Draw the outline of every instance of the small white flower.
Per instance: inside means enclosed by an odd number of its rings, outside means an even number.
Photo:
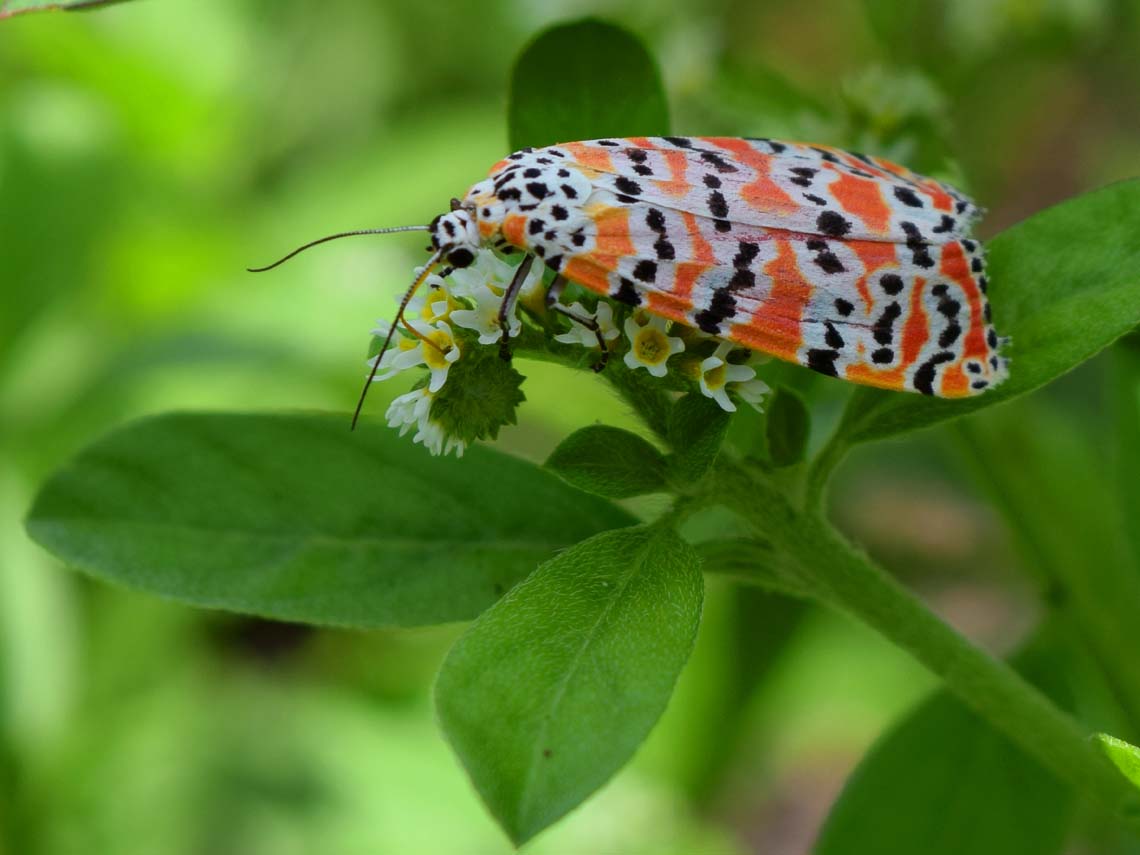
[[[416,295],[409,303],[404,314],[409,317],[417,317],[430,324],[448,320],[452,310],[464,308],[453,296],[443,280],[436,276],[431,274]]]
[[[504,299],[483,284],[468,296],[476,306],[472,309],[458,309],[451,313],[451,321],[461,328],[477,331],[479,344],[489,345],[499,341],[502,335],[498,317]],[[518,335],[521,329],[521,321],[513,314],[508,320],[508,330],[511,337]]]
[[[382,354],[370,358],[366,364],[370,367],[374,366],[379,358],[379,363],[373,380],[378,382],[389,379],[406,370],[424,364],[421,341],[398,330],[393,334],[388,347]],[[372,334],[383,340],[388,338],[389,327],[384,321],[378,320],[379,328],[372,330]]]
[[[460,358],[461,352],[459,346],[452,333],[451,328],[447,323],[441,322],[434,327],[412,324],[428,341],[420,343],[423,352],[424,362],[431,372],[428,388],[431,393],[438,392],[445,382],[450,366]]]
[[[555,336],[554,340],[566,344],[575,344],[587,347],[597,347],[598,341],[598,334],[579,323],[573,322],[569,331]],[[604,341],[611,341],[619,336],[620,332],[614,323],[612,307],[605,301],[599,300],[593,315]],[[567,307],[578,315],[589,317],[591,312],[578,303],[574,303]]]
[[[400,436],[404,436],[413,426],[417,429],[412,441],[422,443],[434,456],[445,455],[454,450],[458,458],[462,456],[466,448],[466,443],[458,438],[447,436],[440,424],[430,419],[430,410],[435,396],[426,388],[421,388],[402,395],[392,401],[385,415],[389,427],[399,429]]]
[[[649,316],[648,322],[642,326],[632,317],[626,319],[624,326],[625,333],[630,342],[630,348],[624,356],[625,364],[632,369],[644,366],[652,376],[663,377],[667,374],[666,363],[670,356],[685,350],[682,339],[667,335],[667,321],[659,316]]]
[[[433,394],[443,386],[450,366],[460,358],[461,352],[450,326],[446,322],[430,325],[418,320],[409,320],[410,325],[420,336],[414,337],[400,335],[381,357],[375,381],[386,380],[409,368],[424,365],[431,371],[431,377],[428,388]],[[386,331],[375,330],[374,334],[387,334]],[[377,361],[374,356],[367,364],[372,365]]]
[[[397,397],[391,403],[385,415],[388,426],[392,428],[398,428],[400,436],[405,435],[413,426],[420,427],[422,423],[426,422],[434,396],[425,388],[421,388]]]
[[[413,437],[413,442],[422,443],[427,450],[434,456],[446,455],[454,450],[457,457],[462,457],[466,447],[466,442],[446,434],[441,425],[429,418],[424,418],[419,424],[419,429]]]
[[[763,412],[762,404],[765,395],[771,391],[769,385],[758,379],[752,379],[735,385],[733,392],[759,412]]]
[[[478,253],[474,262],[466,268],[457,268],[449,274],[452,295],[473,299],[481,288],[489,289],[495,296],[502,297],[512,281],[517,270],[517,266],[508,263],[490,251]],[[543,271],[543,264],[533,264],[521,286],[519,293],[519,302],[527,302],[542,285]]]
[[[719,344],[713,354],[703,360],[700,364],[699,386],[702,393],[716,401],[722,409],[728,412],[734,412],[737,408],[728,397],[727,390],[728,383],[743,384],[754,381],[756,370],[750,366],[727,363],[727,356],[733,348],[732,344],[726,341]]]

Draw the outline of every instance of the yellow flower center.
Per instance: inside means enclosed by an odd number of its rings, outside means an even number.
[[[637,335],[633,345],[636,358],[643,364],[650,365],[657,365],[666,361],[670,354],[669,342],[665,333],[656,327],[645,327]]]
[[[459,308],[459,304],[445,291],[438,288],[429,294],[421,313],[424,320],[431,322],[439,320],[446,320],[454,309]]]
[[[424,345],[424,357],[427,367],[433,370],[446,368],[450,363],[446,358],[452,347],[456,346],[451,336],[445,330],[435,330],[426,337],[427,341]]]
[[[706,386],[711,390],[719,389],[725,385],[726,381],[726,364],[723,363],[718,366],[709,370],[704,373],[705,381]]]

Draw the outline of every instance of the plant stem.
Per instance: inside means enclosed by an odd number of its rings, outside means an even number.
[[[826,495],[826,488],[832,473],[850,449],[850,446],[837,431],[828,441],[811,462],[806,474],[804,489],[804,507],[810,513],[822,508]]]
[[[812,577],[826,601],[864,621],[943,679],[947,688],[997,730],[1006,735],[1045,766],[1082,792],[1093,795],[1111,809],[1136,816],[1140,801],[1130,783],[1098,753],[1077,724],[1005,663],[998,661],[959,634],[885,572],[855,550],[814,510],[799,514],[762,476],[736,468],[720,467],[716,474],[716,500],[729,503],[780,549],[788,551]]]

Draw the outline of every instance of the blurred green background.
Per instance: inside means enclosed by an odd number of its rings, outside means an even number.
[[[136,415],[173,409],[351,409],[374,319],[388,316],[423,252],[417,235],[348,241],[313,252],[268,275],[243,272],[306,239],[340,229],[428,222],[506,152],[505,99],[512,58],[541,26],[594,12],[640,32],[663,66],[678,134],[764,135],[831,143],[886,155],[960,184],[990,209],[983,237],[1067,196],[1140,172],[1140,9],[1136,0],[990,0],[786,3],[715,0],[649,3],[487,1],[477,5],[339,0],[145,0],[91,13],[30,15],[0,22],[0,853],[492,853],[509,851],[435,729],[429,695],[432,675],[459,627],[382,634],[318,631],[195,611],[106,587],[71,574],[27,541],[20,521],[42,476],[97,434]],[[630,768],[528,852],[804,853],[844,778],[878,733],[933,686],[920,667],[851,621],[713,580],[698,648],[667,715]],[[961,433],[945,429],[862,450],[843,468],[833,504],[842,526],[967,634],[1002,653],[1034,625],[1038,606],[1008,530],[982,497],[960,455]],[[540,461],[570,429],[598,421],[630,427],[631,417],[594,377],[525,362],[527,403],[499,446]],[[1094,444],[1104,425],[1102,358],[1030,399],[983,417],[1000,437],[1028,419]],[[843,392],[795,372],[824,429]],[[401,387],[375,388],[365,410],[376,417]]]

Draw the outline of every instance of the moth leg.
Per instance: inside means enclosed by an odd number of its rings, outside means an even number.
[[[527,254],[517,268],[513,277],[504,294],[498,313],[498,323],[501,331],[500,344],[500,357],[505,361],[511,361],[511,352],[509,342],[509,317],[514,308],[520,290],[534,262],[534,256]]]
[[[609,351],[608,347],[596,318],[578,314],[572,310],[562,305],[558,301],[567,284],[567,280],[562,275],[557,275],[552,282],[546,294],[545,303],[548,309],[555,311],[594,332],[600,351],[599,360],[592,367],[593,372],[601,372],[605,368],[609,358]]]

